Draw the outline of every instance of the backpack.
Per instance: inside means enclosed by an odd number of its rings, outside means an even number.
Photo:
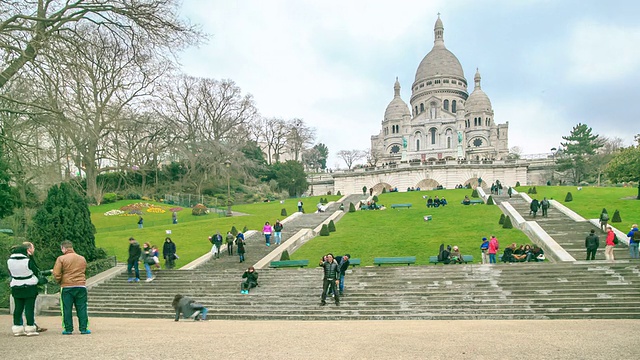
[[[437,260],[438,262],[442,262],[443,260],[444,244],[441,244],[439,248],[439,250]]]
[[[601,220],[603,221],[607,221],[609,220],[609,216],[608,213],[602,213],[601,216]]]
[[[640,242],[640,231],[635,231],[633,235],[633,238],[634,242]]]

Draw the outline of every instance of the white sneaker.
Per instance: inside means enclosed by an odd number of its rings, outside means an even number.
[[[25,331],[24,326],[20,325],[21,326],[12,326],[12,331],[15,337],[16,336],[24,336],[26,335]]]
[[[191,317],[195,318],[194,319],[194,320],[198,320],[197,319],[201,312],[202,311],[198,310],[194,312]]]
[[[27,336],[38,336],[39,334],[37,331],[37,330],[36,326],[25,326],[24,329],[26,333]]]
[[[154,278],[148,278],[144,281],[149,282],[150,282],[154,280]]]

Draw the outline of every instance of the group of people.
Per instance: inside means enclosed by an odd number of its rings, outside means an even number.
[[[360,210],[382,210],[384,206],[385,205],[378,205],[375,200],[374,202],[373,200],[371,201],[367,201],[366,203],[363,201],[360,202]]]
[[[333,298],[336,306],[340,306],[340,296],[342,296],[344,291],[344,280],[346,272],[350,265],[350,254],[334,257],[333,253],[330,253],[322,257],[319,265],[323,270],[323,287],[320,306],[326,305],[326,299],[330,294]]]
[[[140,282],[139,263],[142,262],[146,273],[146,282],[152,282],[155,278],[152,269],[152,265],[156,271],[161,269],[159,257],[160,255],[158,247],[146,241],[141,248],[139,244],[134,237],[130,237],[129,242],[127,266],[128,282]],[[163,246],[163,257],[165,261],[165,269],[173,269],[175,266],[175,262],[178,258],[176,251],[176,246],[170,237],[166,237]]]
[[[433,199],[430,197],[429,196],[426,202],[426,205],[428,208],[433,207],[438,208],[436,207],[442,206],[446,206],[448,203],[446,199],[444,197],[440,198],[436,195]]]
[[[536,245],[523,245],[517,246],[517,243],[512,243],[510,246],[506,247],[503,253],[502,257],[502,261],[506,263],[521,262],[540,262],[545,260],[545,257],[543,249]]]
[[[463,257],[460,251],[458,246],[454,246],[448,245],[445,249],[444,244],[441,243],[437,261],[446,264],[460,264],[464,262]]]
[[[227,248],[227,252],[229,256],[233,256],[234,243],[236,245],[237,253],[239,257],[239,262],[241,263],[245,261],[246,246],[245,237],[243,233],[239,232],[235,235],[230,231],[228,231],[224,239]],[[208,238],[212,245],[211,252],[214,259],[219,259],[222,246],[223,242],[223,237],[218,230],[214,235],[208,237]]]
[[[48,330],[38,326],[35,321],[35,305],[38,292],[38,286],[48,283],[47,276],[52,274],[54,279],[61,287],[60,295],[63,320],[63,335],[73,335],[74,327],[72,316],[73,306],[75,308],[78,319],[80,333],[84,335],[92,334],[88,327],[87,295],[85,271],[87,264],[85,258],[75,252],[71,241],[62,241],[60,248],[62,255],[58,257],[52,270],[42,271],[38,268],[34,259],[35,248],[32,243],[27,242],[11,247],[11,255],[7,261],[8,269],[11,277],[10,286],[15,305],[14,310],[12,332],[15,336],[37,336],[41,332]]]
[[[548,210],[550,206],[550,203],[545,196],[542,201],[538,201],[537,199],[532,199],[531,203],[530,204],[530,210],[529,215],[531,215],[535,218],[539,210],[542,210],[542,216],[547,218],[548,214]]]
[[[629,246],[630,259],[640,259],[640,255],[638,251],[640,240],[640,232],[637,224],[633,224],[627,235]],[[619,241],[613,229],[610,225],[606,225],[605,253],[605,259],[611,261],[615,261],[614,250],[615,246],[619,243]],[[595,260],[595,256],[600,245],[599,237],[596,233],[595,229],[592,229],[585,239],[585,246],[587,254],[586,260]]]
[[[421,191],[420,187],[408,187],[407,190],[407,192],[416,191]]]
[[[499,180],[497,180],[491,185],[490,190],[491,194],[494,195],[502,195],[503,187],[503,186]]]
[[[280,245],[282,238],[282,230],[285,228],[278,218],[273,226],[267,221],[264,226],[262,231],[265,238],[265,243],[268,248],[271,244],[271,236],[273,235],[275,245]]]

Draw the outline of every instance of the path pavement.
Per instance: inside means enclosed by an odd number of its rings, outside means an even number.
[[[640,349],[633,335],[640,326],[639,320],[560,320],[504,321],[496,320],[474,321],[237,321],[174,322],[170,319],[133,319],[99,318],[90,319],[91,335],[62,336],[59,332],[60,317],[39,317],[37,322],[51,330],[37,337],[14,338],[10,332],[10,316],[3,315],[0,320],[6,327],[0,334],[0,346],[4,359],[147,359],[151,358],[170,359],[311,359],[344,357],[351,359],[609,359],[632,359],[640,356]],[[150,348],[153,355],[147,354]]]

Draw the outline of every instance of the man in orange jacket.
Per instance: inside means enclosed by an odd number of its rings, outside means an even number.
[[[76,312],[78,317],[80,333],[84,335],[92,333],[88,328],[87,295],[85,270],[87,263],[83,256],[76,254],[70,241],[64,241],[61,245],[61,250],[64,254],[57,258],[53,270],[53,275],[55,279],[61,286],[61,305],[64,329],[62,335],[71,335],[73,332],[73,326],[72,309],[75,304]]]

